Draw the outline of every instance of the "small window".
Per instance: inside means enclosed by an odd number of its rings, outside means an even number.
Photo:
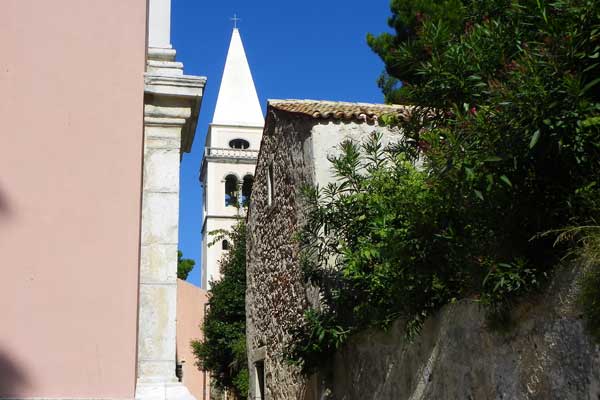
[[[243,139],[234,139],[229,142],[229,146],[232,148],[237,149],[248,149],[250,145],[249,142]]]
[[[229,250],[229,242],[227,240],[223,240],[222,243],[222,250]]]
[[[249,206],[250,197],[252,189],[254,178],[252,175],[246,175],[243,180],[242,187],[242,205],[247,207],[248,206]]]
[[[268,175],[267,188],[268,204],[270,207],[273,203],[273,193],[274,189],[273,172],[273,168],[271,163],[268,167]]]
[[[238,185],[238,178],[234,175],[228,175],[225,179],[225,206],[233,206],[237,205]]]

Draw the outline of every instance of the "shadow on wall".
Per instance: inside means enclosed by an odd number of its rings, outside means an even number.
[[[4,218],[9,217],[12,213],[12,212],[9,201],[7,196],[3,190],[1,184],[0,186],[0,218]]]
[[[28,379],[25,373],[9,355],[0,350],[0,398],[16,398],[20,396],[22,392],[28,385]]]

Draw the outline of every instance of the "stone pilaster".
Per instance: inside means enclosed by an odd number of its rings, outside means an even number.
[[[171,49],[151,49],[149,51],[148,69],[145,79],[144,138],[144,171],[143,180],[140,267],[140,278],[138,340],[138,376],[136,388],[136,399],[164,400],[169,399],[194,399],[186,387],[179,383],[175,375],[176,361],[176,309],[179,196],[179,170],[182,153],[190,151],[206,78],[183,75],[182,64],[173,61],[176,52]]]

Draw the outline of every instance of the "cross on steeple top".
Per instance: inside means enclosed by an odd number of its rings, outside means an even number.
[[[238,21],[241,21],[241,19],[237,17],[237,15],[235,12],[233,18],[230,18],[230,20],[234,22],[234,29],[237,29],[237,25]]]

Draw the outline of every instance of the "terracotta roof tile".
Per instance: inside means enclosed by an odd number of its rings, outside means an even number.
[[[269,100],[268,106],[275,109],[292,113],[300,114],[317,119],[356,120],[372,122],[382,115],[393,114],[406,118],[410,110],[409,106],[361,103],[339,102],[311,100]]]

